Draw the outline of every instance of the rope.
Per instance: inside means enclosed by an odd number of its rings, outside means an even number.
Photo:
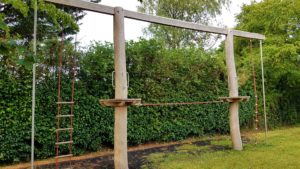
[[[61,82],[62,65],[62,59],[64,44],[64,35],[63,30],[62,30],[60,51],[59,54],[59,59],[58,76],[58,102],[62,101],[61,100],[61,84],[60,86]],[[61,110],[61,106],[62,105],[58,104],[57,114],[59,117]],[[56,144],[56,157],[58,157],[59,153],[59,146],[60,145]],[[56,143],[59,142],[59,131],[57,130],[56,133]],[[57,118],[57,128],[58,130],[60,127],[60,118]],[[58,158],[56,158],[56,169],[58,169],[59,168],[58,163]]]
[[[223,101],[207,101],[203,102],[180,102],[164,103],[144,103],[140,106],[148,107],[153,106],[174,106],[189,105],[198,105],[209,104],[222,103],[226,103]]]
[[[61,42],[59,55],[59,59],[58,76],[58,102],[62,101],[61,100],[61,79],[63,60],[63,51],[65,38],[64,33],[62,28]],[[70,157],[69,164],[72,169],[72,144],[73,124],[74,104],[70,104],[70,127],[71,129],[69,135],[70,137],[69,150]],[[75,56],[73,56],[70,61],[71,65],[71,71],[70,71],[72,78],[71,100],[70,103],[74,103],[75,83],[76,70],[75,66],[76,62],[75,60]],[[59,155],[59,146],[57,143],[56,148],[56,157],[60,156]],[[59,116],[61,113],[61,104],[58,104],[58,110],[57,115]],[[57,130],[56,135],[56,141],[58,144],[59,140],[59,131]],[[57,122],[57,128],[58,130],[60,127],[60,117],[58,117]],[[56,159],[56,169],[60,168],[59,167],[59,161],[57,157]],[[76,51],[76,47],[75,45],[75,49]]]
[[[264,114],[265,130],[265,142],[267,145],[268,141],[267,136],[268,130],[267,121],[266,106],[265,92],[264,73],[263,57],[263,51],[262,40],[260,40],[260,53],[261,69],[262,82],[263,94],[263,110]]]
[[[253,55],[252,48],[252,41],[250,38],[250,51],[252,63],[252,67],[253,81],[253,86],[255,98],[255,127],[256,133],[255,144],[257,144],[258,138],[258,98],[257,91],[256,76],[255,63],[252,53]]]
[[[35,96],[36,88],[35,90],[36,80],[36,65],[34,62],[33,66],[33,70],[32,71],[33,75],[32,80],[32,121],[31,146],[31,169],[34,169],[34,150],[35,144],[34,146],[35,128]],[[37,0],[35,0],[34,3],[34,22],[33,45],[33,50],[35,58],[36,58],[37,52],[36,48],[37,34]]]
[[[75,57],[76,59],[75,55],[73,55],[71,63],[72,69],[72,85],[71,98],[71,102],[74,102],[74,93],[75,85],[76,69],[76,62]],[[74,108],[74,104],[72,104],[71,107],[70,116],[71,114],[70,119],[70,128],[73,128],[73,118]],[[74,49],[74,51],[77,52],[77,33],[75,36]],[[72,138],[73,130],[70,130],[70,141],[74,140]],[[72,145],[71,141],[69,146],[70,154],[72,154]],[[70,165],[72,169],[72,156],[70,156]],[[77,15],[76,13],[75,20],[76,20]]]
[[[73,56],[72,59],[71,64],[72,62],[72,85],[71,98],[71,102],[74,102],[74,95],[75,83],[76,69],[75,64],[76,66],[75,56]],[[74,108],[74,104],[71,104],[70,119],[70,128],[73,128],[73,118]],[[69,146],[70,152],[71,155],[72,153],[72,144],[71,142]],[[70,130],[70,141],[72,140],[72,136],[73,130]],[[72,166],[72,156],[70,156],[70,166]],[[77,51],[76,42],[77,37],[75,40],[75,52]]]

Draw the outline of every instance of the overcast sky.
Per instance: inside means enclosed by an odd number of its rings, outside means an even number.
[[[81,21],[82,25],[80,27],[80,31],[78,35],[78,41],[80,41],[82,47],[90,43],[90,41],[106,41],[113,42],[113,20],[112,16],[91,12],[87,12],[87,14]],[[222,15],[217,18],[218,22],[224,27],[226,26],[231,28],[236,25],[235,20],[235,15],[240,13],[242,4],[250,4],[251,0],[233,0],[229,8],[230,9],[222,9]],[[144,22],[127,19],[125,19],[125,36],[126,40],[135,40],[142,36],[143,36],[143,28],[147,27],[148,23]],[[137,7],[140,3],[136,0],[102,0],[100,4],[106,5],[113,6],[111,7],[118,6],[122,7],[128,10],[137,11]]]

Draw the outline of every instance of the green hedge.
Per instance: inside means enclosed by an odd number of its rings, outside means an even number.
[[[31,85],[30,72],[24,70],[19,72],[19,79],[9,75],[5,68],[1,63],[0,72],[0,77],[1,75],[0,84],[1,91],[0,94],[0,144],[1,142],[0,151],[0,161],[8,161],[13,160],[18,161],[17,157],[25,159],[30,149],[31,121],[30,119],[31,115]]]
[[[137,42],[127,42],[127,68],[130,75],[129,98],[140,98],[147,103],[172,102],[203,101],[216,100],[220,96],[228,95],[224,61],[224,57],[212,52],[208,53],[201,49],[194,48],[169,50],[155,40],[141,40]],[[114,94],[111,84],[111,73],[113,69],[113,51],[112,44],[95,43],[80,58],[79,70],[75,86],[75,112],[73,137],[75,154],[99,150],[103,146],[113,146],[113,109],[101,107],[98,102],[99,99],[112,98]],[[130,107],[128,115],[128,141],[130,146],[152,141],[163,141],[178,140],[193,136],[199,136],[210,133],[229,133],[228,116],[228,104],[213,104],[209,105],[198,105],[171,107]],[[21,76],[9,76],[2,65],[0,84],[1,88],[0,127],[1,131],[0,140],[0,163],[7,163],[30,160],[31,111],[31,71],[24,71]],[[50,157],[55,155],[55,135],[57,104],[57,80],[54,75],[39,79],[37,85],[36,131],[35,152],[38,159]],[[245,127],[252,123],[253,115],[253,100],[242,104],[240,114],[240,124]],[[71,81],[67,74],[63,76],[62,87],[62,100],[68,100],[71,92]],[[240,91],[241,95],[252,95],[251,84],[242,87]],[[67,146],[61,149],[61,153],[65,153],[69,150]],[[62,108],[62,113],[68,113],[68,106]],[[68,135],[61,135],[62,139],[68,139]],[[66,125],[70,122],[66,121],[62,125]]]

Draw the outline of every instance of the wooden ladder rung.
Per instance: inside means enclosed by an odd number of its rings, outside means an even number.
[[[57,118],[62,117],[73,117],[75,115],[71,114],[73,115],[58,115],[56,116]]]
[[[55,102],[58,104],[74,104],[74,102]]]
[[[73,128],[59,128],[61,129],[56,129],[56,131],[62,131],[73,130]]]
[[[69,154],[65,155],[61,155],[54,158],[61,158],[72,157],[74,155],[72,154]]]
[[[72,144],[74,142],[72,141],[66,141],[64,142],[56,142],[56,145],[68,144]]]

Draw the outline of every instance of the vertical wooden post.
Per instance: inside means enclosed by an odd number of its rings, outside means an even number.
[[[127,79],[126,63],[125,46],[124,22],[124,12],[122,8],[116,7],[114,10],[114,55],[115,77],[115,99],[127,99],[128,92]],[[115,107],[115,111],[114,134],[114,159],[115,169],[128,169],[127,145],[127,106],[122,107]]]
[[[229,96],[232,97],[237,97],[238,95],[238,82],[235,64],[234,56],[233,31],[229,28],[228,33],[226,39],[226,62],[228,74],[228,78]],[[240,131],[239,120],[239,102],[233,102],[229,104],[229,109],[230,129],[230,133],[232,141],[233,149],[236,150],[241,150],[243,149]]]

